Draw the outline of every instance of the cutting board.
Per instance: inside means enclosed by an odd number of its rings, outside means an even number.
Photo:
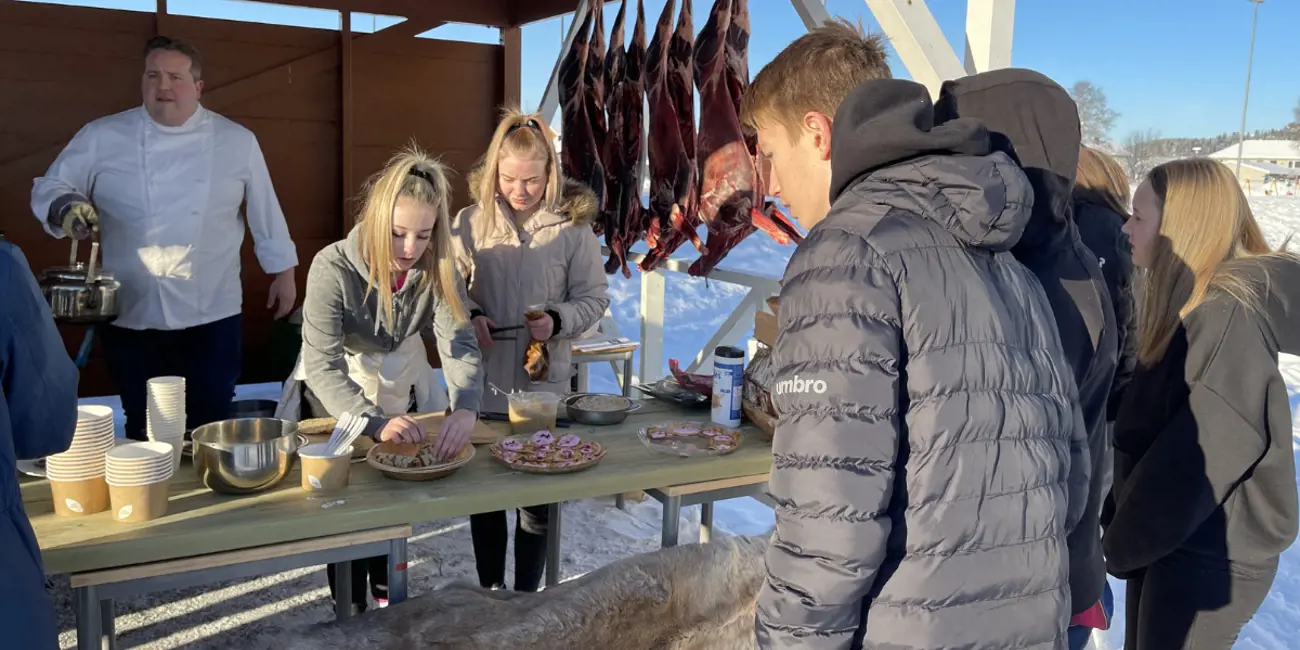
[[[471,433],[470,440],[471,444],[477,445],[494,443],[502,439],[505,434],[494,429],[482,420],[476,420],[474,428]],[[435,435],[440,431],[446,416],[442,413],[423,413],[421,414],[412,414],[412,417],[424,425],[429,435]]]
[[[300,422],[300,431],[312,438],[321,437],[321,441],[327,440],[336,422],[336,418],[314,418]],[[470,442],[475,445],[492,444],[503,438],[505,434],[494,429],[482,420],[477,420],[471,433]],[[435,436],[441,429],[446,416],[442,413],[423,413],[410,416],[424,425],[427,433]]]

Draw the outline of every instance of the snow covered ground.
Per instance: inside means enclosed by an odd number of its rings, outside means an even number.
[[[242,640],[279,629],[328,619],[331,613],[322,570],[306,569],[250,580],[153,595],[118,603],[119,627],[123,646],[155,649],[239,647]],[[630,505],[627,513],[613,509],[609,499],[582,501],[566,505],[562,574],[569,579],[619,558],[657,548],[661,513],[658,503],[651,499]],[[747,288],[673,273],[666,283],[665,358],[692,359],[741,299]],[[422,593],[456,579],[473,579],[473,558],[465,518],[419,526],[411,547],[412,594]],[[1294,545],[1281,559],[1278,576],[1264,605],[1245,629],[1236,647],[1247,650],[1281,650],[1295,645],[1286,641],[1300,625],[1300,549]],[[744,242],[722,263],[725,268],[778,278],[793,248],[780,246],[758,233]],[[714,516],[718,530],[735,534],[761,534],[772,528],[772,510],[754,499],[742,498],[719,503]],[[1300,198],[1251,197],[1251,203],[1267,237],[1276,244],[1300,230]],[[610,288],[613,314],[624,336],[639,337],[640,276],[635,273],[629,281],[613,275]],[[55,594],[62,624],[61,646],[73,648],[73,629],[66,579],[56,582]],[[1117,614],[1112,629],[1104,635],[1098,648],[1121,648],[1123,635],[1123,582],[1111,581],[1116,593]],[[1300,400],[1300,358],[1290,357],[1279,364],[1290,388],[1293,413]],[[592,368],[591,389],[617,391],[612,371],[604,366]],[[279,398],[277,386],[241,386],[239,398]],[[698,526],[698,508],[688,508],[683,515],[682,540],[693,539]],[[1300,458],[1300,434],[1294,434],[1296,454]],[[87,402],[116,403],[111,397]]]

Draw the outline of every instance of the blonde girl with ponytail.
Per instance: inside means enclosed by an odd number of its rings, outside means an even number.
[[[470,322],[463,280],[456,269],[449,211],[451,191],[444,167],[413,144],[390,159],[364,186],[357,222],[345,239],[324,248],[315,257],[309,270],[303,307],[302,348],[299,363],[281,401],[279,418],[336,417],[345,412],[367,419],[366,434],[382,441],[420,443],[436,433],[432,448],[440,459],[452,459],[467,445],[480,408],[483,380],[482,357]],[[383,557],[353,562],[352,603],[363,611],[366,606],[365,587],[368,573],[372,595],[381,607],[387,603],[387,560]],[[420,422],[406,415],[411,412],[443,412],[450,401],[451,412],[438,432],[426,431]],[[428,361],[423,335],[435,336],[450,400]]]
[[[504,390],[568,393],[572,375],[571,342],[598,324],[608,306],[607,281],[599,244],[591,226],[598,210],[593,194],[576,182],[564,182],[553,143],[554,135],[541,116],[507,109],[480,164],[470,176],[470,190],[474,204],[458,213],[453,225],[459,248],[458,265],[467,282],[468,306],[484,359],[485,378]],[[536,591],[544,569],[547,504],[522,509],[516,517],[514,590]],[[480,584],[488,588],[504,586],[507,545],[507,517],[503,511],[479,514],[470,519]],[[484,411],[507,412],[506,398],[492,393],[484,395]]]

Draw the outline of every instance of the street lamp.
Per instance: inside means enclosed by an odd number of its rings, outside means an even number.
[[[1251,76],[1253,65],[1253,57],[1259,6],[1265,0],[1246,0],[1254,4],[1251,38],[1246,81],[1245,98],[1243,102],[1243,113],[1239,138],[1238,154],[1236,164],[1236,174],[1239,181],[1241,169],[1244,144],[1249,96]]]

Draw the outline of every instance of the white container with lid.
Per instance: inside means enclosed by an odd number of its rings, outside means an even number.
[[[715,349],[714,358],[712,404],[712,422],[723,426],[738,427],[741,421],[744,375],[745,352],[739,348],[731,346],[720,346]]]

